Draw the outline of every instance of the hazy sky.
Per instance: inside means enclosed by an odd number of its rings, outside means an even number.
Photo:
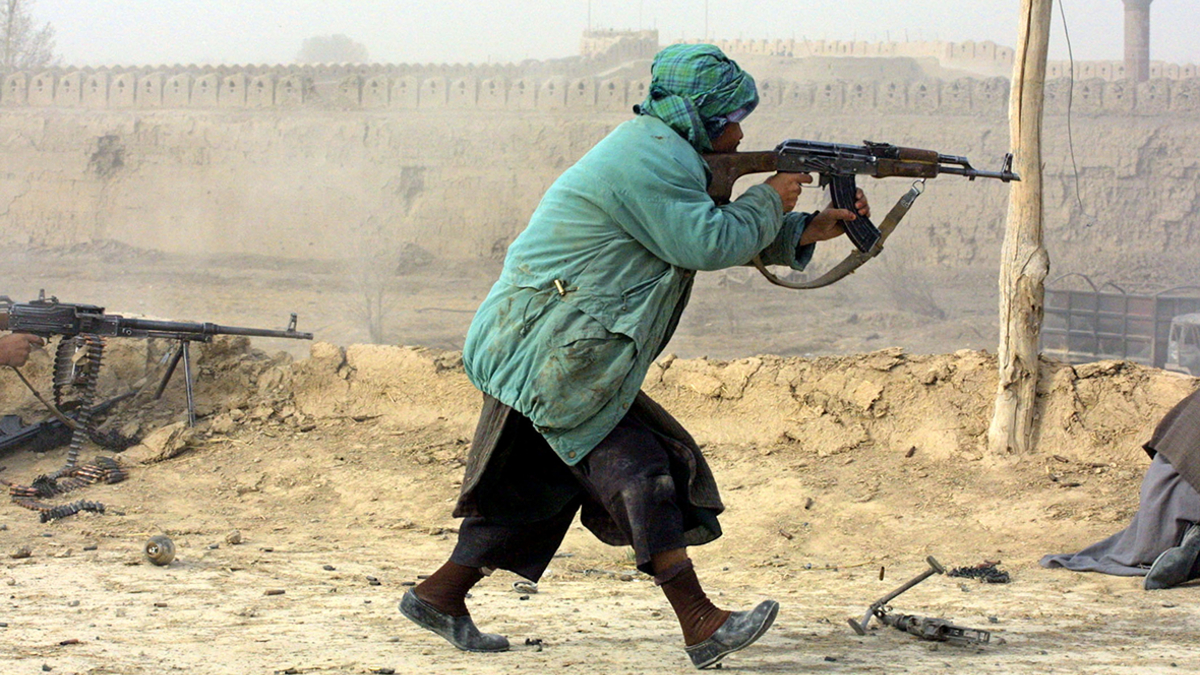
[[[58,51],[67,65],[152,65],[182,63],[291,63],[305,37],[342,33],[367,46],[372,61],[398,63],[451,62],[476,63],[562,57],[578,54],[581,33],[589,27],[625,29],[658,28],[661,43],[708,34],[714,38],[784,38],[886,40],[988,40],[1015,47],[1020,0],[581,0],[120,0],[36,0],[33,11],[38,22],[50,22],[56,30]],[[1075,59],[1123,59],[1123,0],[1063,0]],[[1152,59],[1181,63],[1200,63],[1200,0],[1153,0],[1152,11]],[[1051,59],[1066,59],[1066,42],[1056,5]]]

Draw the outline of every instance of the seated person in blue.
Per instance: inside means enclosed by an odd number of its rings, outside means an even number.
[[[734,151],[742,138],[740,123],[759,101],[753,78],[712,45],[672,45],[655,56],[649,97],[634,109],[637,116],[619,126],[556,180],[508,251],[502,273],[472,321],[462,353],[468,378],[485,396],[455,515],[464,519],[448,562],[403,597],[399,610],[411,620],[467,651],[503,651],[510,645],[504,636],[479,633],[464,603],[468,590],[493,570],[502,568],[537,582],[578,512],[584,525],[606,544],[633,547],[638,569],[653,576],[680,620],[687,655],[695,666],[704,668],[757,640],[773,623],[779,604],[769,599],[747,612],[716,608],[701,588],[686,548],[715,540],[722,532],[716,516],[724,509],[713,476],[696,443],[678,422],[639,389],[651,364],[670,339],[687,304],[696,272],[745,265],[759,254],[765,263],[804,269],[817,242],[844,234],[840,221],[854,218],[852,211],[829,208],[814,214],[791,213],[808,174],[776,174],[727,205],[718,206],[706,192],[710,173],[701,153]],[[867,216],[870,206],[860,192],[856,209]]]
[[[1039,563],[1045,567],[1062,567],[1076,571],[1092,571],[1121,576],[1145,576],[1143,586],[1147,591],[1168,588],[1200,578],[1200,453],[1200,389],[1182,400],[1165,415],[1156,428],[1150,440],[1143,447],[1152,459],[1141,484],[1139,509],[1126,529],[1077,553],[1045,556]]]

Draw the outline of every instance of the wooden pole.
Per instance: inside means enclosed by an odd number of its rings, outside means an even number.
[[[1043,316],[1044,280],[1049,271],[1049,258],[1043,244],[1043,219],[1041,138],[1046,68],[1053,0],[1022,0],[1021,23],[1016,50],[1010,102],[1010,140],[1015,157],[1015,168],[1021,176],[1021,182],[1012,183],[1005,237],[1001,256],[999,317],[1000,339],[998,350],[999,381],[994,414],[989,431],[989,450],[994,453],[1025,452],[1031,450],[1038,374],[1039,340]]]

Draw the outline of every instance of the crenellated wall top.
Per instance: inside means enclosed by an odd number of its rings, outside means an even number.
[[[711,42],[731,56],[745,55],[799,58],[814,57],[895,58],[934,59],[943,67],[986,72],[1009,71],[1013,65],[1014,49],[988,41],[947,42],[943,41],[881,42],[825,40],[719,40]],[[1073,64],[1077,79],[1101,79],[1110,81],[1126,79],[1124,60],[1106,60],[1102,61],[1078,61]],[[1200,76],[1197,65],[1153,61],[1150,65],[1150,78],[1188,79]],[[1073,69],[1070,61],[1051,61],[1047,64],[1048,78],[1068,77]]]
[[[0,78],[0,105],[6,108],[181,109],[224,108],[273,109],[304,107],[371,110],[461,108],[529,110],[571,109],[624,112],[645,98],[649,79],[511,76],[502,69],[453,72],[392,66],[110,68],[8,73]],[[852,113],[870,110],[878,114],[924,112],[957,115],[1004,115],[1007,111],[1009,81],[1003,77],[954,79],[800,82],[772,79],[759,80],[763,109],[813,110]],[[1046,109],[1050,115],[1067,113],[1068,106],[1082,114],[1131,114],[1200,113],[1200,78],[1193,73],[1186,79],[1159,77],[1143,83],[1105,79],[1106,72],[1082,70],[1083,78],[1054,77],[1047,82]]]

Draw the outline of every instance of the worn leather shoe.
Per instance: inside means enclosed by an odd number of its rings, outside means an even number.
[[[1151,590],[1171,588],[1200,576],[1200,524],[1192,524],[1187,530],[1178,546],[1167,549],[1156,558],[1144,579],[1144,590]]]
[[[714,665],[727,655],[745,648],[753,643],[767,631],[777,616],[779,605],[775,600],[766,600],[750,611],[733,612],[726,621],[714,634],[704,641],[685,649],[695,667],[701,669]]]
[[[509,641],[502,635],[480,633],[470,616],[453,617],[440,611],[417,597],[413,590],[409,589],[404,595],[399,604],[399,610],[406,617],[421,627],[440,635],[460,650],[471,652],[500,652],[509,650]]]

